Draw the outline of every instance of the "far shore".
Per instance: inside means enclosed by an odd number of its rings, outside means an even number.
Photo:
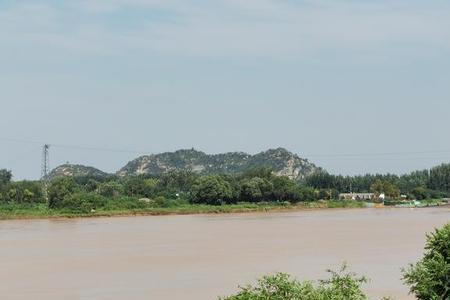
[[[106,210],[94,210],[91,212],[84,212],[57,210],[48,209],[45,205],[35,205],[15,207],[10,209],[5,209],[5,206],[0,206],[0,220],[29,219],[57,219],[111,217],[150,216],[179,215],[214,214],[273,212],[280,212],[300,210],[331,209],[342,208],[346,209],[355,208],[364,208],[368,206],[363,202],[351,201],[314,201],[312,202],[303,202],[295,204],[277,203],[245,203],[218,205],[219,206],[209,205],[187,205],[168,207],[152,207],[136,209]]]
[[[248,203],[230,204],[217,206],[207,205],[188,205],[169,207],[152,207],[137,209],[107,210],[93,210],[90,212],[84,212],[57,210],[48,209],[44,204],[36,205],[8,207],[4,205],[0,205],[0,220],[54,219],[92,218],[111,217],[152,216],[183,215],[214,214],[253,213],[278,212],[331,209],[349,209],[373,207],[364,202],[354,201],[328,201],[323,201],[301,202],[296,204],[276,203]],[[396,207],[390,206],[375,206],[379,209],[391,209]],[[449,206],[442,204],[438,206]]]

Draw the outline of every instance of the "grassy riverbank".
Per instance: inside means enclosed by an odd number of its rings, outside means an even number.
[[[84,212],[59,209],[50,209],[44,204],[0,204],[0,220],[11,219],[67,218],[86,217],[103,217],[122,216],[145,215],[206,214],[258,212],[298,210],[307,209],[344,208],[361,208],[365,207],[365,203],[354,201],[314,201],[312,202],[303,202],[295,204],[290,204],[286,202],[243,203],[234,204],[218,205],[183,204],[166,207],[150,206],[135,208],[104,208],[89,212]]]

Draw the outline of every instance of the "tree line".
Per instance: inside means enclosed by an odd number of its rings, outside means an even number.
[[[42,187],[39,181],[13,181],[11,171],[0,170],[0,203],[47,203],[50,208],[70,208],[80,210],[87,210],[100,207],[119,208],[138,208],[149,203],[162,206],[182,204],[207,204],[211,205],[232,204],[242,202],[288,202],[293,203],[326,199],[338,199],[340,193],[353,192],[372,192],[378,194],[384,193],[391,199],[399,198],[403,194],[412,199],[424,199],[448,197],[450,193],[450,164],[443,164],[430,170],[418,171],[401,176],[389,174],[383,175],[346,176],[329,174],[323,171],[315,173],[297,182],[287,177],[274,175],[270,168],[255,168],[238,175],[201,175],[187,171],[175,171],[160,175],[145,175],[121,177],[112,175],[107,177],[84,176],[76,177],[61,177],[52,179],[47,189],[48,199],[45,199]]]
[[[443,164],[429,170],[415,171],[411,173],[402,175],[386,174],[370,174],[355,176],[351,176],[333,175],[326,172],[318,172],[310,176],[305,179],[305,185],[318,189],[332,189],[343,193],[356,192],[373,192],[378,193],[382,192],[394,199],[402,194],[407,196],[407,198],[420,200],[424,199],[448,197],[450,193],[450,164]]]

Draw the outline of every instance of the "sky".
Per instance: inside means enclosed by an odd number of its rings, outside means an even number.
[[[15,179],[35,179],[40,177],[42,144],[49,143],[51,168],[66,162],[91,165],[112,173],[139,155],[194,147],[208,153],[239,151],[255,153],[271,148],[284,147],[335,174],[392,173],[400,174],[450,161],[450,2],[446,0],[378,0],[374,1],[360,0],[207,0],[0,0],[0,168],[12,169]]]

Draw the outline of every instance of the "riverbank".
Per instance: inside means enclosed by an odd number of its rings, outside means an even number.
[[[294,210],[321,209],[344,208],[363,208],[367,206],[364,202],[352,201],[312,201],[310,202],[302,202],[295,204],[291,204],[287,202],[237,203],[239,204],[228,204],[216,206],[212,205],[186,204],[167,207],[148,206],[143,208],[123,209],[100,209],[89,212],[83,212],[60,209],[50,209],[44,204],[0,204],[0,220],[23,219],[73,218],[100,217],[159,215],[177,215],[200,214],[216,214],[239,213],[264,212],[289,211]]]

